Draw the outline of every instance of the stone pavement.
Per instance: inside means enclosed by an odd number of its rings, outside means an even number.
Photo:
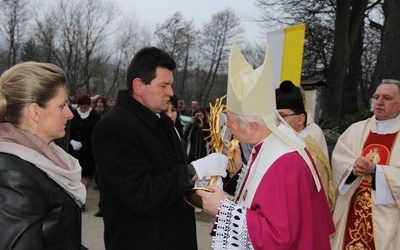
[[[88,192],[86,205],[85,212],[82,213],[82,242],[84,246],[91,250],[104,250],[103,231],[104,230],[103,221],[101,217],[95,217],[94,215],[98,210],[97,206],[99,198],[98,190],[94,190],[92,186],[94,182],[92,179]],[[214,217],[204,213],[196,214],[197,237],[198,245],[198,250],[209,250],[211,247],[211,237],[209,233],[214,220]]]

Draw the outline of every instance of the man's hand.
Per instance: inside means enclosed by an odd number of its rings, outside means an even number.
[[[353,165],[353,174],[357,176],[371,175],[374,171],[375,172],[376,165],[370,160],[364,157],[361,156],[357,158]]]
[[[218,214],[219,208],[221,204],[225,198],[225,194],[221,187],[216,186],[218,185],[212,184],[214,185],[209,185],[207,188],[213,191],[209,192],[201,190],[196,190],[196,194],[200,196],[202,199],[203,210],[207,213],[211,215],[215,215]]]

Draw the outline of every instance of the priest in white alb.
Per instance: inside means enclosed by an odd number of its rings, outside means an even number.
[[[332,171],[333,185],[337,194],[334,212],[334,221],[337,231],[331,239],[333,249],[362,249],[395,250],[400,249],[400,142],[399,138],[400,124],[400,81],[387,79],[378,86],[373,96],[372,105],[375,114],[370,118],[351,125],[339,138],[332,155]]]

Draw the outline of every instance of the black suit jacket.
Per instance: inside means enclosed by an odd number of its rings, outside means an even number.
[[[125,91],[120,91],[118,97],[116,106],[103,118],[98,122],[94,130],[92,139],[94,156],[98,165],[98,172],[100,179],[100,195],[105,226],[105,244],[107,249],[197,249],[195,220],[193,208],[188,205],[181,197],[189,190],[188,181],[188,170],[185,157],[171,120],[163,112],[160,118],[140,103],[134,99]]]

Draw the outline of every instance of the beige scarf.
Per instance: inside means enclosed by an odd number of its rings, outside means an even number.
[[[0,123],[0,152],[8,153],[17,156],[22,159],[31,163],[43,171],[66,191],[75,201],[80,207],[85,204],[86,196],[86,190],[84,186],[81,182],[81,168],[78,161],[63,150],[53,142],[47,144],[41,139],[35,135],[21,129],[19,129],[9,123]]]

